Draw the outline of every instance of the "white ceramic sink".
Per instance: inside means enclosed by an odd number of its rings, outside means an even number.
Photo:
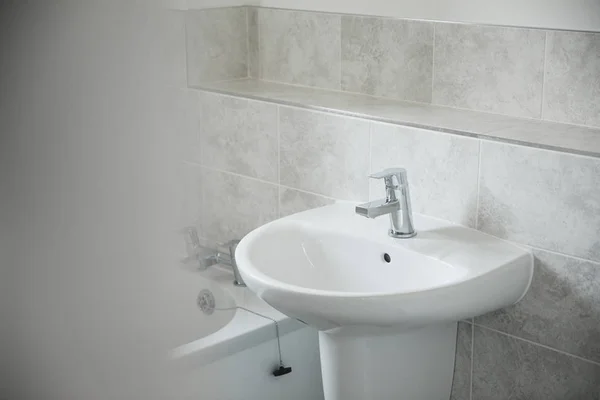
[[[323,331],[337,328],[363,326],[408,329],[432,323],[465,319],[513,304],[524,295],[529,286],[533,270],[533,261],[531,253],[512,244],[472,229],[416,214],[414,219],[419,235],[409,239],[394,239],[387,235],[388,218],[371,220],[355,215],[353,203],[340,203],[293,215],[262,226],[245,237],[238,247],[236,254],[239,269],[247,285],[272,306]]]
[[[241,275],[250,289],[275,308],[320,330],[321,358],[326,399],[402,399],[447,400],[450,394],[456,337],[456,322],[514,304],[524,296],[530,284],[533,272],[533,257],[529,251],[475,230],[418,214],[413,215],[418,235],[407,240],[388,237],[389,218],[367,219],[355,214],[355,203],[339,203],[286,217],[263,226],[248,234],[237,247],[236,258]],[[399,375],[385,373],[387,367],[404,371]],[[360,366],[370,365],[368,372]],[[406,396],[398,397],[398,390]]]

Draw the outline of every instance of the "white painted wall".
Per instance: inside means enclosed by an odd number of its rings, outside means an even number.
[[[188,9],[200,9],[222,7],[229,7],[245,5],[253,5],[257,6],[260,5],[260,0],[163,0],[167,7],[173,9],[185,10]]]
[[[294,9],[385,16],[421,19],[505,25],[539,27],[546,28],[580,30],[600,31],[600,0],[301,0],[168,0],[182,4],[191,9],[211,7],[241,5],[245,4]]]
[[[224,7],[244,5],[260,5],[260,0],[187,0],[188,8],[191,9],[203,8],[218,7]]]
[[[260,0],[260,6],[313,10],[409,18],[463,22],[552,28],[559,29],[585,30],[600,31],[600,0],[394,0],[305,0],[301,1],[293,0]]]

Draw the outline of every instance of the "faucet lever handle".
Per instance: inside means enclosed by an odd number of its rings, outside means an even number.
[[[402,168],[389,168],[370,175],[370,178],[377,179],[384,179],[386,187],[390,187],[403,186],[407,184],[407,173],[406,169]],[[397,185],[395,185],[393,181],[393,177],[396,177]]]
[[[184,234],[186,243],[189,246],[193,248],[197,248],[201,246],[201,245],[197,229],[193,226],[189,226],[182,229],[180,232]]]

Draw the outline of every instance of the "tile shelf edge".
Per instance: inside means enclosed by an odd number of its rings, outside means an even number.
[[[365,95],[265,81],[249,78],[236,80],[224,81],[192,86],[191,89],[267,102],[378,122],[410,127],[543,149],[591,157],[600,158],[600,128],[586,127],[539,120],[526,119],[482,112],[376,97]]]

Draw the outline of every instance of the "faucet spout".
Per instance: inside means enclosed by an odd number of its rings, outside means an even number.
[[[389,214],[400,210],[400,202],[397,200],[390,201],[384,200],[377,200],[358,205],[355,210],[357,214],[365,217],[373,219],[383,215]]]

